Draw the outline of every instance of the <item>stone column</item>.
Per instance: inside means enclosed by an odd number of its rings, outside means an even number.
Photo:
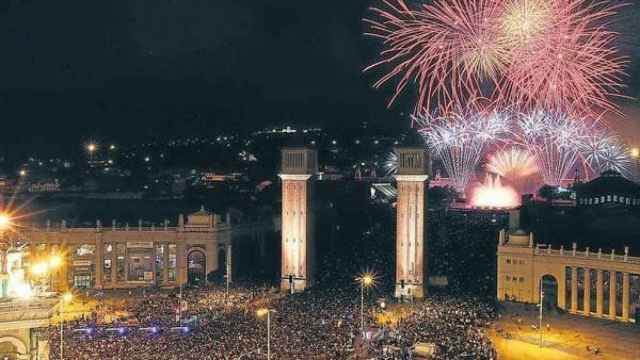
[[[168,282],[168,278],[169,258],[169,243],[164,243],[162,244],[163,248],[163,271],[162,269],[163,275],[163,284],[166,286]]]
[[[398,148],[398,170],[396,177],[398,193],[396,211],[396,274],[395,297],[400,298],[405,296],[419,298],[423,298],[425,291],[425,278],[429,277],[424,275],[426,257],[425,253],[427,237],[426,231],[426,194],[428,187],[429,171],[428,156],[423,148]]]
[[[590,269],[585,267],[584,272],[584,287],[583,308],[584,314],[585,316],[589,316],[591,312],[590,304],[591,290],[591,282]]]
[[[566,273],[564,267],[563,270],[558,281],[558,287],[557,302],[560,309],[566,310]]]
[[[111,244],[112,248],[111,255],[111,284],[112,288],[115,288],[117,283],[118,283],[117,278],[117,242],[112,242]]]
[[[610,275],[609,298],[610,296],[609,305],[609,316],[612,320],[616,318],[616,272],[614,271],[610,271]]]
[[[281,264],[281,290],[286,292],[293,291],[303,291],[315,284],[315,249],[314,226],[314,210],[313,206],[314,196],[314,176],[317,172],[317,153],[315,149],[299,148],[284,148],[281,154],[281,171],[279,176],[282,180],[282,195]]]
[[[152,281],[155,286],[158,286],[157,270],[157,260],[156,262],[157,256],[157,248],[158,242],[153,240],[152,245],[153,246],[152,253],[152,270],[153,274],[152,277]]]
[[[128,249],[127,242],[123,242],[124,244],[125,251],[124,252],[124,280],[126,284],[128,281]]]
[[[176,245],[176,278],[178,286],[186,282],[186,271],[185,247],[184,238],[178,238]]]
[[[95,285],[95,289],[103,289],[103,266],[104,262],[103,255],[104,249],[102,237],[102,233],[98,232],[96,235],[96,251],[94,259],[95,259],[95,278],[96,276]]]
[[[571,268],[572,279],[571,277],[571,312],[575,313],[577,310],[578,296],[578,284],[577,280],[578,275],[577,271],[577,267],[573,266]]]
[[[595,272],[597,273],[596,282],[596,312],[598,316],[602,316],[603,314],[603,270],[599,269]]]
[[[623,275],[623,282],[622,305],[622,321],[629,321],[630,303],[630,274],[626,272]]]

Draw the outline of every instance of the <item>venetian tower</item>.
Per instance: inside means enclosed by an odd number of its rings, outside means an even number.
[[[282,180],[282,220],[281,290],[289,292],[300,292],[313,285],[315,277],[315,255],[313,201],[313,177],[317,172],[317,151],[307,148],[284,148],[281,154],[281,171],[279,175]]]
[[[398,194],[396,209],[396,277],[395,296],[420,298],[424,297],[424,282],[426,265],[425,260],[426,223],[425,219],[426,213],[426,192],[428,188],[428,183],[430,168],[430,161],[424,148],[418,147],[397,148],[398,158],[398,168],[396,177]]]

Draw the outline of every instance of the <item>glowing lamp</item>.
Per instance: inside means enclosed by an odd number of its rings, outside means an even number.
[[[44,262],[39,262],[32,266],[31,270],[32,274],[38,276],[45,275],[48,271],[48,263]]]
[[[54,268],[54,269],[60,267],[62,264],[62,260],[61,256],[57,255],[52,255],[50,259],[49,260],[49,267]]]
[[[64,294],[63,293],[62,300],[66,303],[68,303],[72,301],[73,297],[74,296],[70,293],[68,292]]]
[[[10,216],[5,213],[0,213],[0,230],[3,230],[9,227],[11,223],[11,219]]]

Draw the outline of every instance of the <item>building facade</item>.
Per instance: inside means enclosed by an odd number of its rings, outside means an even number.
[[[587,248],[578,252],[576,244],[570,249],[555,249],[535,243],[533,234],[512,228],[509,232],[502,230],[499,235],[497,259],[497,298],[501,301],[513,301],[536,304],[542,301],[546,304],[551,304],[570,313],[629,322],[639,321],[640,315],[640,258],[628,256],[628,247],[622,255],[614,252],[605,253],[600,249],[594,252]]]
[[[114,220],[111,226],[103,226],[98,220],[93,228],[68,228],[64,221],[58,226],[32,227],[19,231],[20,242],[28,251],[28,261],[35,262],[54,253],[63,257],[63,265],[50,276],[54,289],[76,288],[91,289],[106,289],[148,287],[173,287],[190,282],[205,281],[207,274],[216,271],[227,262],[230,266],[234,239],[250,239],[261,252],[264,247],[264,233],[270,229],[268,225],[261,223],[232,224],[230,214],[223,221],[220,216],[201,210],[187,216],[179,215],[177,226],[170,227],[167,221],[161,226],[146,226],[140,221],[136,227],[118,225]],[[233,267],[229,266],[229,277]]]

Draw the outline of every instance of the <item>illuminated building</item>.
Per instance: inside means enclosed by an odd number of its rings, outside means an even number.
[[[552,249],[551,247],[535,243],[533,234],[519,229],[518,211],[512,211],[509,231],[500,231],[498,240],[497,267],[497,297],[501,302],[506,300],[534,304],[540,303],[540,285],[542,284],[545,304],[550,304],[574,314],[597,317],[626,322],[640,320],[640,258],[629,256],[628,247],[623,254],[613,252],[605,252],[600,249],[592,250],[588,248],[579,251],[575,242],[571,249]]]
[[[177,226],[169,226],[168,221],[161,225],[143,226],[142,220],[135,226],[113,223],[109,226],[104,226],[98,220],[95,227],[68,227],[64,221],[58,225],[48,224],[44,227],[32,227],[23,229],[19,232],[20,242],[26,245],[30,259],[36,259],[46,254],[63,254],[63,265],[52,274],[54,288],[61,290],[69,287],[105,289],[147,287],[153,286],[172,287],[192,281],[202,282],[209,273],[216,271],[227,262],[231,262],[231,248],[234,243],[239,242],[246,248],[244,241],[250,242],[249,248],[257,252],[264,253],[265,232],[273,225],[266,222],[233,223],[229,213],[223,221],[220,216],[202,209],[185,217],[180,214]]]

